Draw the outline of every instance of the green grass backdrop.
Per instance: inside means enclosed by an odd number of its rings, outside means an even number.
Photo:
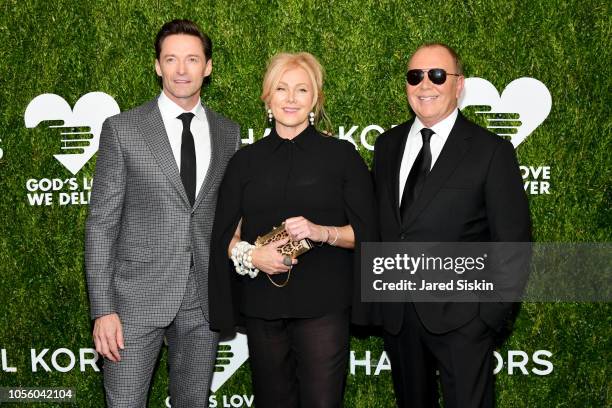
[[[611,190],[610,46],[611,28],[610,3],[604,0],[468,1],[306,0],[264,1],[150,1],[126,0],[72,1],[0,0],[0,202],[0,349],[6,350],[15,373],[0,371],[0,386],[73,387],[77,392],[79,408],[103,406],[102,376],[91,371],[30,372],[30,348],[92,348],[83,262],[83,235],[87,206],[29,206],[26,197],[26,181],[31,178],[68,178],[72,175],[53,158],[59,142],[47,128],[25,129],[23,116],[27,104],[40,93],[56,93],[72,105],[86,92],[101,91],[113,96],[123,111],[155,97],[159,91],[153,67],[153,39],[161,24],[175,18],[192,18],[211,36],[214,45],[212,82],[202,95],[205,104],[242,124],[244,138],[249,127],[260,137],[266,124],[264,109],[258,97],[266,60],[278,51],[309,51],[318,57],[327,71],[326,108],[335,128],[378,124],[386,129],[410,117],[404,93],[404,76],[407,57],[423,41],[443,41],[455,47],[464,60],[467,76],[487,78],[500,92],[510,81],[523,76],[535,77],[549,88],[553,102],[551,114],[517,150],[521,165],[551,166],[551,195],[530,196],[536,241],[581,242],[610,242],[612,237]],[[612,405],[610,304],[540,304],[524,304],[513,335],[501,350],[551,351],[554,371],[546,376],[499,373],[497,377],[497,402],[500,407],[602,407]],[[392,407],[394,402],[389,371],[373,377],[364,375],[348,376],[345,404],[349,407]],[[249,394],[251,388],[247,363],[217,394]],[[152,383],[151,406],[161,407],[167,392],[165,355]],[[352,339],[358,358],[368,349],[376,359],[383,347],[377,336],[363,336]],[[78,177],[93,176],[94,158],[79,172]],[[363,157],[370,163],[372,153],[362,148]]]

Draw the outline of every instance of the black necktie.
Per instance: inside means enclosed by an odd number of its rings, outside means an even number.
[[[195,201],[196,179],[196,159],[193,135],[190,129],[190,125],[194,114],[190,112],[186,112],[179,115],[177,118],[181,120],[183,124],[181,150],[180,176],[190,203],[193,207]]]
[[[403,221],[408,218],[408,210],[417,198],[421,191],[425,180],[430,170],[432,159],[430,144],[431,137],[434,133],[430,128],[423,128],[421,131],[423,145],[410,171],[404,187],[400,208],[400,213]]]

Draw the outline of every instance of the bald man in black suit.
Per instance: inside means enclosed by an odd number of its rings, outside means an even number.
[[[394,242],[516,242],[531,241],[531,226],[528,205],[515,153],[511,143],[467,120],[457,109],[458,99],[463,89],[464,79],[460,61],[455,51],[443,44],[436,43],[420,46],[409,60],[406,89],[409,104],[417,117],[385,132],[375,144],[374,167],[382,241]],[[505,327],[512,314],[512,303],[416,303],[383,303],[381,307],[385,334],[385,348],[391,360],[395,392],[399,407],[430,407],[438,405],[436,369],[439,373],[445,407],[490,407],[494,405],[492,352],[494,336]]]

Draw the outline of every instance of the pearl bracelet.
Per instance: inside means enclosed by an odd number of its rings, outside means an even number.
[[[254,278],[258,275],[259,271],[257,268],[255,268],[252,262],[252,251],[255,246],[245,241],[240,241],[232,248],[231,253],[231,258],[234,264],[235,269],[238,274],[243,275],[248,275],[252,278]]]

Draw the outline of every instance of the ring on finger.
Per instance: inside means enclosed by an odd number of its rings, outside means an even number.
[[[292,266],[292,258],[287,255],[286,254],[283,258],[283,263],[284,265],[289,267]]]

